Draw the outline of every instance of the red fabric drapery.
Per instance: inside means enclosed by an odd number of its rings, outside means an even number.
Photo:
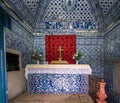
[[[76,35],[46,35],[45,38],[46,55],[46,62],[47,60],[49,64],[52,60],[58,60],[59,55],[58,48],[60,46],[62,46],[63,50],[62,55],[62,60],[64,60],[68,61],[69,64],[74,64],[75,62],[72,57],[73,57],[73,55],[76,51]]]

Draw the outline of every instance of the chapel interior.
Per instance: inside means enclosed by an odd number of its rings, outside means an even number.
[[[0,79],[1,83],[0,90],[0,103],[120,103],[120,0],[0,0],[0,67]],[[79,52],[81,57],[77,60],[74,56]],[[37,81],[38,77],[41,79]],[[49,82],[48,79],[52,79]],[[38,71],[40,74],[39,76]]]

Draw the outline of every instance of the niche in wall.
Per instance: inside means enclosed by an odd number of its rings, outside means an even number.
[[[15,50],[11,49],[8,49],[7,47],[6,52],[6,63],[7,71],[16,71],[20,70],[21,66],[21,55],[20,51]]]

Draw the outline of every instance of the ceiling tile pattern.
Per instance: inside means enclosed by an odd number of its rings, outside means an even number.
[[[97,22],[98,30],[98,31],[102,32],[104,26],[102,25],[104,25],[103,18],[102,8],[101,7],[98,0],[87,0],[90,6],[91,10],[92,13],[94,17],[96,22]]]
[[[118,0],[99,0],[99,2],[100,4],[104,15],[107,13],[112,6],[113,4],[114,6],[114,3]]]
[[[73,28],[81,29],[79,28],[86,29],[97,29],[100,31],[101,31],[108,26],[113,22],[116,20],[118,20],[120,15],[119,12],[120,5],[119,4],[120,0],[6,0],[2,2],[6,2],[22,20],[29,24],[34,30],[39,29],[39,24],[40,25],[43,27],[50,23],[52,23],[52,28],[58,28],[58,24],[59,22],[59,27],[60,27],[62,23],[62,28],[63,26],[64,25],[68,25],[64,28],[66,29],[67,28],[69,29],[70,24],[72,24]],[[75,26],[76,24],[80,24],[76,26]],[[111,10],[112,12],[112,13],[110,12]],[[55,21],[55,26],[54,24]],[[117,8],[116,6],[117,4]],[[87,27],[86,25],[87,23]],[[56,25],[57,27],[55,27]],[[38,28],[36,28],[37,26]]]
[[[39,5],[39,0],[23,0],[30,10],[35,16],[35,14],[37,9]]]
[[[104,21],[104,25],[105,29],[106,29],[113,26],[113,25],[117,23],[118,20],[119,22],[120,18],[120,0],[117,0],[113,6],[112,5],[112,9],[111,7],[110,9],[105,16]]]
[[[51,1],[52,0],[40,0],[39,3],[39,7],[36,13],[36,15],[38,18],[36,19],[40,20],[43,20],[45,14],[46,14],[48,6]]]
[[[44,20],[43,21],[59,20],[66,21],[71,20],[69,21],[73,20],[72,21],[78,20],[83,21],[94,21],[94,18],[90,10],[90,7],[87,1],[88,0],[76,0],[76,2],[74,10],[65,10],[64,8],[65,4],[64,4],[63,0],[53,0],[49,3],[47,11],[44,17]],[[68,6],[65,7],[68,8]],[[73,5],[72,3],[71,5]]]
[[[34,16],[31,12],[29,8],[28,8],[26,4],[25,6],[25,3],[21,0],[6,0],[6,1],[16,13],[17,15],[25,21],[32,27],[34,27],[35,23],[34,25],[35,22],[34,21]]]

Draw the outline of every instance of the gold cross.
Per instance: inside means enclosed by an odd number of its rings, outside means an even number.
[[[59,56],[58,60],[61,61],[62,61],[62,50],[63,52],[62,46],[59,46],[58,50],[59,52]]]

